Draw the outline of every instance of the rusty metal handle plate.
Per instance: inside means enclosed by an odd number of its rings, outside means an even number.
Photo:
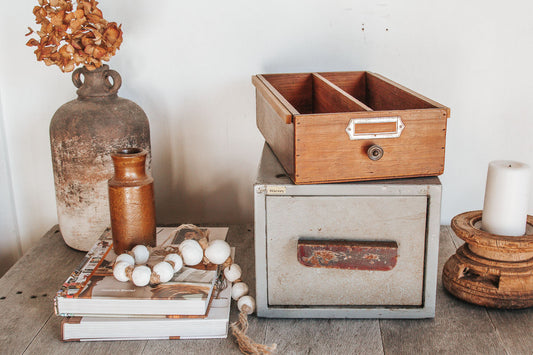
[[[395,266],[397,262],[398,252],[398,244],[393,241],[357,241],[335,240],[322,240],[300,239],[297,245],[297,256],[299,263],[307,267],[320,268],[329,268],[353,270],[361,270],[384,271],[392,270]]]
[[[350,120],[346,130],[350,140],[380,139],[383,138],[399,138],[405,126],[400,117],[374,117],[372,118],[355,118]]]

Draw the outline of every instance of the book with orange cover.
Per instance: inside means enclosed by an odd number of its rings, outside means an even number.
[[[116,256],[112,248],[111,230],[106,230],[73,273],[69,276],[54,298],[55,314],[62,316],[137,316],[154,317],[177,316],[206,316],[218,275],[216,265],[193,267],[184,267],[168,282],[157,285],[150,285],[143,287],[137,287],[131,282],[120,282],[113,277],[112,268]],[[194,231],[186,228],[177,227],[159,227],[157,231],[157,249],[164,249],[175,248]],[[224,240],[228,231],[226,227],[210,227],[206,228],[209,235],[209,240],[220,239]],[[153,265],[165,258],[162,253],[153,253],[146,264]]]

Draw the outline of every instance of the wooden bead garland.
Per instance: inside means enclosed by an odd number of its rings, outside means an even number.
[[[136,264],[142,264],[146,263],[149,257],[150,253],[150,252],[146,246],[142,245],[136,245],[132,250],[133,255]]]
[[[182,242],[179,246],[179,251],[183,259],[184,264],[192,266],[196,265],[202,262],[204,256],[204,252],[201,246],[198,241],[190,239],[192,240],[186,240]]]
[[[243,296],[247,295],[249,290],[248,286],[246,283],[242,282],[238,282],[233,285],[231,292],[231,296],[233,300],[237,301]]]
[[[223,265],[224,269],[224,275],[230,275],[226,278],[230,282],[237,281],[241,275],[241,269],[239,265],[232,263],[230,255],[231,249],[228,243],[222,240],[215,240],[210,243],[202,243],[192,239],[189,239],[182,242],[178,248],[178,253],[170,253],[166,254],[164,261],[157,264],[151,269],[144,264],[148,261],[150,255],[150,251],[145,245],[138,245],[133,248],[130,253],[121,254],[116,258],[113,273],[115,277],[118,281],[126,282],[131,280],[135,285],[141,287],[151,284],[157,284],[170,281],[173,275],[181,269],[183,265],[194,266],[202,262],[211,263],[217,265]],[[235,291],[239,296],[232,296],[235,300],[248,293],[248,287],[244,282],[239,282]]]
[[[242,270],[238,264],[231,264],[231,265],[225,268],[224,271],[224,275],[227,281],[232,282],[232,283],[241,278]]]
[[[150,282],[152,273],[150,268],[149,267],[144,265],[141,265],[134,268],[131,274],[131,279],[133,283],[137,286],[146,286]]]
[[[130,265],[134,265],[135,264],[135,260],[131,255],[127,254],[121,254],[116,258],[115,263],[116,264],[122,261],[123,261]]]
[[[229,282],[234,283],[232,289],[231,296],[237,303],[237,307],[240,312],[239,321],[231,324],[232,332],[236,339],[240,350],[246,354],[269,354],[276,348],[276,344],[270,346],[254,343],[246,334],[248,326],[247,316],[255,311],[255,299],[248,295],[249,288],[247,284],[241,281],[242,269],[238,264],[233,263],[230,256],[231,248],[228,243],[222,240],[214,240],[208,243],[206,235],[199,241],[191,239],[184,240],[174,252],[164,252],[165,260],[155,265],[151,268],[144,264],[148,261],[151,252],[145,245],[137,245],[128,253],[119,255],[115,261],[113,272],[115,279],[122,282],[132,281],[137,286],[142,287],[150,284],[154,285],[170,281],[175,273],[181,270],[183,265],[194,266],[201,263],[208,264],[222,265],[224,278]],[[196,230],[203,235],[202,231],[194,225],[184,225],[184,227]],[[162,250],[153,249],[158,253]]]
[[[169,282],[173,275],[182,268],[183,264],[181,257],[177,254],[168,254],[165,258],[165,260],[155,265],[152,270],[151,268],[145,265],[139,265],[135,266],[136,261],[133,257],[131,260],[128,258],[129,254],[122,254],[117,257],[113,270],[114,278],[122,282],[132,281],[137,286],[142,287],[151,284],[155,285],[164,282]]]

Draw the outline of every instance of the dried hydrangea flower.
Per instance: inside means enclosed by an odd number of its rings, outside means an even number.
[[[77,5],[75,11],[71,0],[39,0],[39,5],[34,7],[33,11],[37,24],[41,26],[37,32],[30,28],[27,36],[37,33],[39,40],[32,38],[25,44],[32,47],[37,47],[34,52],[38,61],[42,61],[47,65],[57,65],[64,72],[70,72],[78,65],[84,65],[87,69],[92,70],[102,65],[102,61],[108,61],[120,47],[122,40],[122,33],[121,26],[114,22],[109,22],[104,19],[101,10],[97,7],[98,2],[94,0],[77,0]]]

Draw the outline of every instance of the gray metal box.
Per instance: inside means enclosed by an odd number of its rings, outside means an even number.
[[[312,185],[293,185],[269,147],[265,144],[254,190],[256,281],[257,314],[264,317],[311,318],[434,318],[440,220],[441,183],[437,177]],[[344,261],[349,260],[351,268],[316,265],[317,258],[312,259],[311,265],[304,263],[301,250],[309,241],[312,246],[326,244],[329,249],[321,249],[315,254],[335,259],[340,255],[334,247],[337,243],[355,245],[365,265],[353,261],[356,256],[343,254]],[[386,257],[383,250],[393,250],[395,257]],[[368,249],[366,245],[377,246],[377,249]],[[367,250],[382,250],[376,254]],[[381,260],[386,266],[377,267]]]

